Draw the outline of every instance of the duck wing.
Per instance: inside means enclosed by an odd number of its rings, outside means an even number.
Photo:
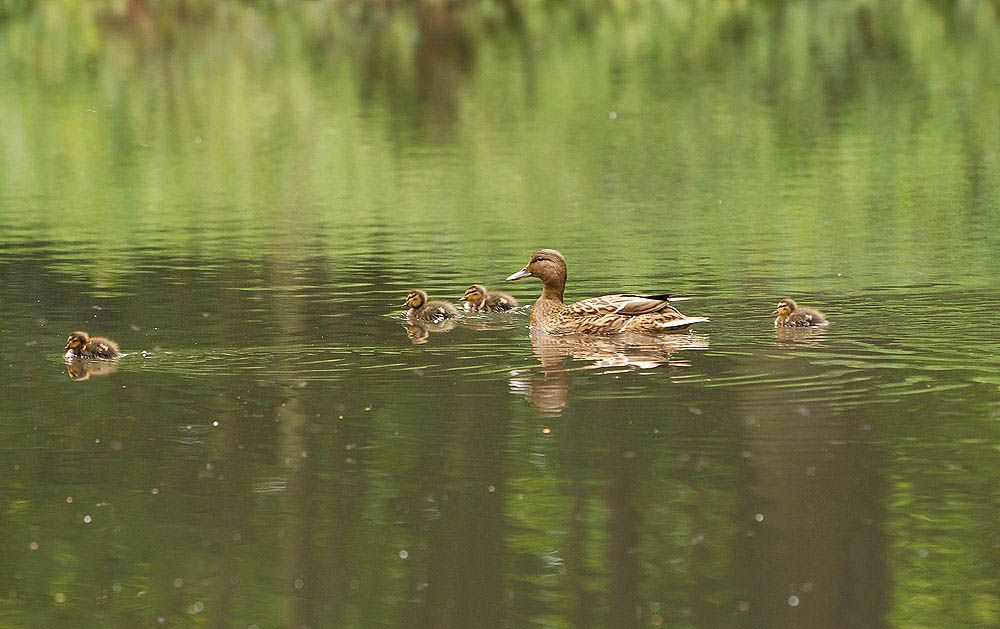
[[[583,300],[566,306],[565,312],[573,316],[596,316],[612,314],[626,316],[635,316],[655,313],[674,314],[678,316],[684,316],[670,304],[670,300],[677,301],[684,299],[667,294],[655,295],[621,294],[612,294]]]
[[[827,324],[827,319],[822,313],[814,309],[806,308],[800,308],[798,311],[803,322],[807,325],[818,326]]]

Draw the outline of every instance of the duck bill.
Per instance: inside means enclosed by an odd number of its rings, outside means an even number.
[[[71,349],[69,345],[67,345],[64,347],[64,351],[69,351]]]
[[[779,315],[779,311],[776,309],[770,313],[774,316],[778,316]]]
[[[505,281],[514,281],[522,279],[531,276],[531,274],[527,268],[527,266],[519,271],[507,277]]]

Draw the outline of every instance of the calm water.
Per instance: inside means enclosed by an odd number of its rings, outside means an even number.
[[[537,3],[517,17],[496,7],[463,13],[360,10],[322,3],[295,5],[187,3],[183,12],[135,1],[118,8],[69,1],[0,9],[0,380],[0,625],[7,627],[657,626],[690,627],[1000,627],[1000,316],[1000,17],[991,2],[664,3],[605,12]],[[542,246],[560,248],[570,261],[569,299],[622,291],[670,291],[694,296],[681,310],[713,319],[692,334],[660,339],[537,337],[527,331],[527,311],[467,319],[446,330],[406,327],[400,304],[412,286],[454,301],[474,281],[496,286]],[[74,328],[112,336],[128,354],[114,370],[67,370],[60,348]],[[769,312],[784,295],[824,308],[834,323],[825,332],[775,334]],[[530,304],[541,287],[521,281],[510,292]]]

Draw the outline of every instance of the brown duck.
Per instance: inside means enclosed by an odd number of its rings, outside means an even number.
[[[687,317],[669,303],[682,299],[667,295],[615,294],[592,298],[571,304],[564,304],[563,297],[567,275],[566,260],[561,253],[553,249],[543,249],[534,253],[528,266],[508,277],[506,281],[515,281],[529,276],[540,279],[543,284],[543,293],[535,303],[530,316],[531,326],[551,334],[585,333],[590,334],[614,334],[626,332],[655,333],[683,331],[695,324],[710,321],[704,317]]]
[[[116,342],[103,337],[91,337],[87,332],[75,331],[68,336],[65,348],[68,357],[113,359],[121,357],[121,352]]]
[[[451,303],[437,300],[429,300],[426,292],[414,289],[408,292],[404,306],[407,308],[407,318],[412,321],[422,321],[435,323],[461,316],[458,311]]]
[[[466,309],[478,312],[503,312],[518,307],[518,302],[511,296],[505,293],[497,291],[489,291],[482,285],[473,285],[466,289],[463,297]]]
[[[779,301],[776,308],[771,314],[776,316],[774,323],[775,327],[790,327],[823,326],[828,325],[828,321],[825,315],[816,309],[798,306],[794,300],[786,298]]]

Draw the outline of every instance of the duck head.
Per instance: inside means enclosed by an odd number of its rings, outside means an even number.
[[[74,331],[68,336],[64,351],[70,351],[79,354],[81,349],[84,347],[89,340],[89,336],[87,332],[79,331]]]
[[[786,317],[792,313],[797,307],[794,300],[786,298],[779,301],[776,308],[772,313],[772,315],[777,316]]]
[[[539,279],[547,286],[564,286],[567,275],[567,266],[565,258],[559,251],[552,249],[543,249],[537,251],[533,254],[529,264],[519,271],[507,277],[505,281],[515,281],[531,276]]]
[[[421,290],[414,289],[409,291],[404,304],[407,309],[418,309],[426,303],[427,299],[427,293]]]

